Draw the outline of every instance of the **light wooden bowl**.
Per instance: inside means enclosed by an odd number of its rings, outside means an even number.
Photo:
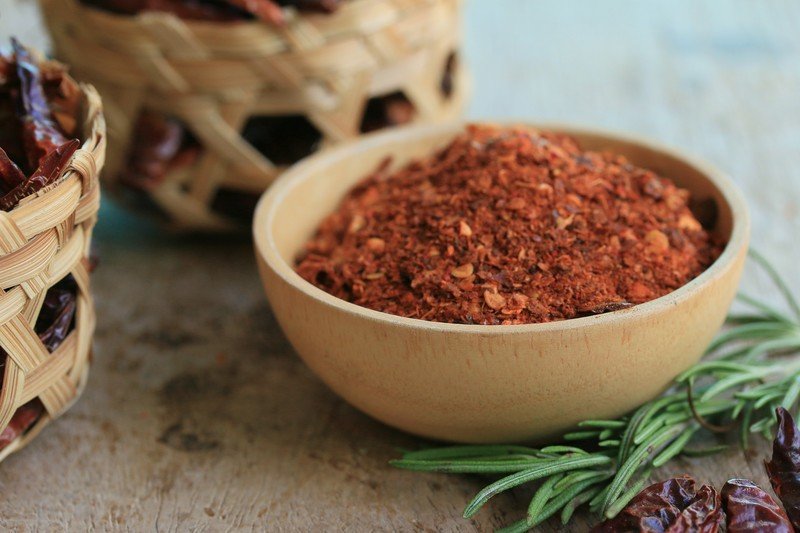
[[[609,133],[549,125],[538,127],[576,135],[585,149],[608,149],[675,181],[708,207],[714,221],[707,228],[728,241],[723,253],[710,268],[682,288],[658,299],[618,312],[551,323],[513,326],[456,325],[404,318],[363,308],[330,295],[302,279],[293,269],[294,259],[325,216],[334,210],[347,191],[390,155],[395,166],[431,153],[462,131],[462,124],[416,126],[378,134],[305,160],[282,176],[261,199],[254,220],[254,236],[261,277],[275,316],[298,354],[325,383],[355,407],[395,428],[432,438],[463,442],[540,441],[559,434],[585,419],[620,416],[663,391],[677,374],[695,364],[723,322],[738,285],[749,241],[749,218],[744,201],[732,182],[717,170],[657,144]]]

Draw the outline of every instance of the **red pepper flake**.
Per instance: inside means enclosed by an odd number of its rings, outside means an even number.
[[[369,308],[401,316],[451,323],[510,324],[545,322],[617,310],[662,296],[684,285],[708,267],[722,250],[689,210],[689,192],[649,170],[636,167],[620,155],[582,150],[576,140],[566,135],[523,128],[508,129],[490,126],[471,126],[443,150],[388,175],[383,167],[355,187],[344,199],[337,211],[325,219],[297,262],[297,272],[308,281],[338,297]]]
[[[467,263],[454,268],[451,271],[451,276],[462,279],[467,278],[473,275],[474,271],[474,267],[471,263]]]

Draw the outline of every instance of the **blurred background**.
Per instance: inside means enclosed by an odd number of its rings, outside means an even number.
[[[726,170],[747,192],[753,216],[755,241],[766,250],[782,250],[772,260],[786,269],[800,260],[800,250],[790,245],[800,229],[800,97],[800,34],[795,30],[800,20],[800,4],[787,0],[752,2],[741,0],[646,2],[614,0],[608,2],[543,0],[474,0],[467,2],[465,22],[466,59],[472,74],[472,96],[467,118],[511,118],[568,122],[641,134],[688,151]],[[0,35],[16,35],[35,46],[48,50],[48,40],[42,27],[34,0],[0,0]],[[101,237],[112,224],[117,232],[120,215],[107,206],[100,223]],[[147,229],[126,216],[124,227],[135,223],[137,233]]]
[[[85,397],[46,435],[3,466],[0,487],[13,486],[15,495],[0,503],[0,514],[13,526],[36,514],[52,521],[89,514],[98,527],[148,520],[157,513],[166,524],[207,525],[228,509],[233,524],[252,525],[266,515],[290,523],[298,516],[315,516],[321,526],[369,527],[381,522],[388,528],[411,530],[436,523],[443,530],[459,530],[461,505],[480,487],[480,480],[408,477],[385,466],[398,447],[416,446],[417,440],[369,420],[333,397],[294,357],[275,327],[258,281],[247,236],[236,242],[208,238],[176,239],[106,202],[102,209],[95,242],[102,262],[94,280],[98,308],[97,361]],[[645,2],[634,0],[467,0],[465,23],[465,60],[472,74],[472,96],[467,117],[566,122],[642,135],[703,158],[727,172],[745,193],[753,219],[753,244],[767,256],[798,293],[800,282],[792,268],[800,262],[800,34],[800,2],[789,0],[678,0]],[[34,0],[0,0],[0,38],[16,35],[28,44],[50,50]],[[510,521],[504,513],[527,503],[508,494],[472,524],[487,528]],[[44,495],[35,474],[42,462],[66,475],[69,499],[52,486]],[[750,292],[763,291],[761,274],[750,271],[742,282]],[[263,513],[253,494],[277,503]],[[347,500],[346,513],[325,504]],[[235,484],[216,486],[218,479],[235,479]],[[199,453],[183,455],[187,442]]]

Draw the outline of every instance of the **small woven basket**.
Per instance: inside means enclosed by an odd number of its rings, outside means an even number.
[[[348,0],[334,14],[299,14],[290,11],[286,27],[274,27],[259,21],[222,22],[186,21],[166,13],[145,12],[135,16],[121,16],[85,6],[77,0],[40,0],[59,58],[71,65],[75,74],[94,84],[102,95],[109,125],[110,147],[104,181],[117,199],[122,193],[118,177],[127,166],[134,126],[143,109],[179,118],[203,149],[192,163],[168,174],[145,192],[174,228],[207,231],[227,231],[243,225],[211,208],[219,191],[260,195],[283,169],[241,136],[252,117],[298,116],[319,133],[319,148],[359,136],[363,117],[371,97],[401,93],[414,108],[414,121],[442,121],[457,117],[462,112],[466,89],[464,70],[453,59],[459,48],[461,0]],[[454,81],[444,89],[443,76]]]
[[[18,408],[35,399],[40,401],[45,410],[30,429],[0,450],[0,460],[24,447],[52,420],[64,412],[82,392],[88,375],[92,340],[95,326],[95,312],[90,290],[88,257],[92,231],[96,221],[100,198],[98,175],[105,158],[105,125],[99,96],[91,86],[80,85],[83,99],[79,118],[83,142],[62,174],[54,184],[24,199],[10,212],[0,211],[0,346],[7,352],[0,391],[0,434],[7,427]],[[49,353],[34,329],[48,289],[71,274],[78,286],[73,330],[53,353]]]

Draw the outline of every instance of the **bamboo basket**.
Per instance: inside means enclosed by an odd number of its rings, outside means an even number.
[[[122,196],[118,173],[125,167],[135,121],[144,108],[178,117],[203,147],[200,156],[189,166],[170,173],[147,193],[172,228],[221,232],[243,226],[211,209],[211,203],[220,189],[260,195],[282,170],[242,137],[241,131],[251,116],[301,115],[319,132],[321,149],[358,136],[365,107],[371,97],[401,91],[415,108],[415,122],[445,121],[460,116],[465,99],[467,77],[457,61],[453,71],[453,91],[447,96],[440,85],[449,58],[459,50],[461,0],[348,0],[333,14],[298,14],[289,10],[287,26],[280,28],[256,21],[218,23],[182,20],[166,13],[147,12],[134,16],[120,16],[82,5],[78,0],[39,0],[59,57],[73,67],[73,72],[94,84],[102,95],[109,125],[110,147],[104,180],[115,199]]]
[[[0,211],[0,341],[0,345],[7,353],[0,392],[0,432],[6,428],[16,410],[37,397],[44,407],[43,413],[29,430],[0,450],[0,461],[27,445],[47,424],[68,409],[80,395],[85,385],[91,360],[91,346],[95,325],[95,312],[90,290],[88,257],[92,231],[96,221],[100,200],[98,174],[104,163],[106,143],[106,130],[99,96],[91,86],[81,85],[83,99],[79,121],[84,142],[75,153],[66,169],[54,184],[24,199],[10,212]],[[78,285],[74,328],[54,353],[49,353],[34,330],[47,290],[71,273]]]

